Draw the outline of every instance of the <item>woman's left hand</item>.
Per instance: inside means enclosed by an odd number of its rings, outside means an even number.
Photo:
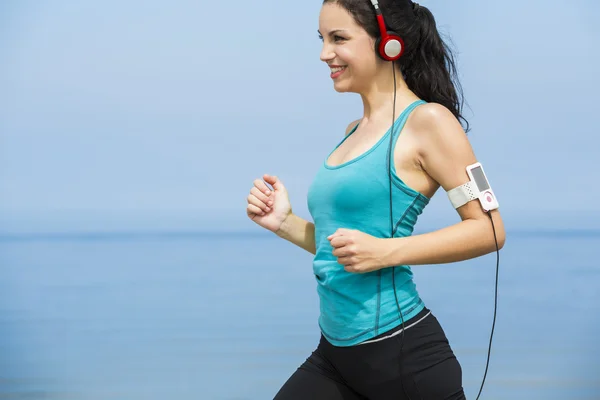
[[[327,238],[334,250],[332,254],[338,258],[338,263],[344,266],[344,269],[349,272],[360,273],[364,273],[378,270],[386,266],[384,260],[387,253],[384,240],[357,230],[341,228]]]

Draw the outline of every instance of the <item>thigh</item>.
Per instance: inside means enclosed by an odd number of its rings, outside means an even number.
[[[284,384],[276,395],[274,400],[362,400],[364,399],[347,386],[335,368],[331,363],[322,353],[320,348],[317,348],[311,355],[294,373]]]
[[[274,400],[362,400],[354,392],[345,385],[328,377],[309,370],[299,368],[295,372],[284,384],[274,398]]]
[[[404,347],[407,351],[404,355],[405,378],[407,387],[411,393],[410,399],[415,400],[456,400],[465,399],[462,383],[462,369],[437,318],[431,313],[427,318],[417,325],[406,331]]]
[[[412,381],[416,393],[418,397],[412,400],[422,399],[423,400],[462,400],[466,399],[462,385],[462,371],[459,363],[456,358],[448,358],[443,361],[427,369],[412,375]]]

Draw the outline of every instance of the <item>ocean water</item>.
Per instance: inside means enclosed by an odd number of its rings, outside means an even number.
[[[230,400],[270,399],[318,343],[318,302],[311,267],[311,255],[276,237],[251,233],[156,234],[128,234],[5,236],[0,239],[0,399],[89,400],[187,399]],[[492,400],[508,399],[581,400],[600,399],[600,270],[598,263],[600,232],[511,232],[500,256],[498,311],[488,374],[481,399]],[[462,365],[467,398],[475,400],[484,372],[493,314],[496,253],[452,265],[414,266],[415,280],[425,302],[439,318]]]

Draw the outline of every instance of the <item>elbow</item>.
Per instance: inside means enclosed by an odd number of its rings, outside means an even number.
[[[494,232],[494,237],[492,243],[491,242],[492,251],[500,250],[504,247],[506,240],[506,235],[504,229],[501,229],[501,230]]]
[[[497,238],[498,246],[498,250],[502,249],[504,247],[506,239],[506,236],[504,232],[503,232],[501,236]]]
[[[486,238],[484,246],[486,250],[486,254],[494,252],[497,250],[501,250],[504,246],[506,241],[506,234],[502,223],[495,223],[493,228],[490,226],[489,221],[484,221],[482,218],[481,223],[486,225],[481,227],[481,235]]]
[[[497,214],[490,214],[493,220],[491,226],[489,219],[487,222],[486,235],[491,234],[491,251],[501,250],[504,246],[506,241],[506,234],[503,222],[501,217]]]

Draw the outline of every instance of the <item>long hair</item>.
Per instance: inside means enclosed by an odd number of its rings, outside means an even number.
[[[462,114],[463,98],[462,88],[458,78],[455,58],[450,48],[441,37],[438,31],[435,19],[430,10],[409,0],[380,0],[379,5],[385,21],[387,29],[395,32],[401,36],[405,45],[405,51],[397,63],[408,87],[420,98],[426,101],[441,104],[451,111],[456,118],[463,124],[463,128],[468,132],[469,124]],[[346,9],[353,17],[358,25],[362,27],[374,40],[380,36],[374,8],[369,0],[324,0],[323,3],[335,3]]]

